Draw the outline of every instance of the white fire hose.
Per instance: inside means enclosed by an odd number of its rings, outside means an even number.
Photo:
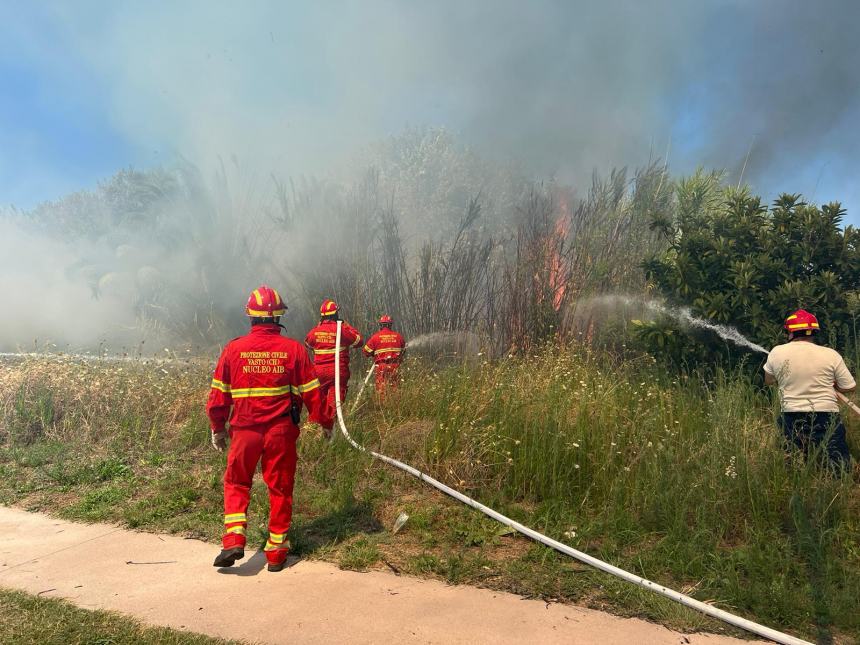
[[[813,645],[808,642],[735,615],[609,564],[546,536],[513,520],[406,464],[376,452],[368,450],[353,440],[349,434],[343,416],[340,389],[340,346],[342,321],[337,321],[335,357],[335,396],[337,417],[342,434],[354,448],[407,473],[528,537],[547,546],[598,569],[639,586],[648,589],[707,615],[784,645]],[[365,385],[369,379],[370,372],[365,380]]]
[[[860,416],[860,408],[841,392],[836,389],[836,397],[857,415]]]
[[[365,389],[376,367],[376,363],[372,363],[370,369],[369,369],[360,389],[357,394],[352,408],[350,412],[352,414],[357,410],[358,404]],[[338,369],[336,366],[336,370]]]

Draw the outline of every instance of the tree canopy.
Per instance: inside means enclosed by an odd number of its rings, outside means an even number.
[[[718,174],[700,172],[676,184],[676,207],[671,216],[659,212],[652,216],[651,226],[665,238],[668,249],[643,263],[649,282],[672,303],[690,306],[694,314],[735,327],[754,341],[768,346],[783,341],[782,321],[793,309],[804,308],[815,314],[821,322],[824,342],[841,350],[855,349],[857,316],[860,311],[860,232],[854,226],[842,226],[845,211],[837,201],[821,206],[805,202],[800,194],[781,194],[769,208],[747,190],[723,187]],[[656,330],[648,330],[653,338]]]

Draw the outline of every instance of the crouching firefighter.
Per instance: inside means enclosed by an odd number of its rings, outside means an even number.
[[[809,312],[798,310],[787,317],[784,324],[788,337],[788,343],[776,346],[769,354],[764,368],[766,384],[778,386],[782,412],[778,422],[784,434],[784,444],[788,452],[799,451],[805,455],[820,448],[833,469],[849,468],[850,460],[845,428],[841,420],[835,390],[845,393],[854,391],[856,384],[841,355],[833,349],[817,345],[816,341],[820,328],[817,318]]]
[[[350,355],[350,350],[361,346],[362,338],[360,333],[346,322],[342,322],[340,355],[336,357],[336,342],[337,322],[340,318],[338,305],[332,300],[325,300],[320,307],[320,323],[308,332],[305,343],[313,353],[315,373],[319,380],[326,407],[326,413],[333,419],[335,415],[334,379],[335,373],[335,360],[340,362],[340,401],[345,402],[348,388]]]
[[[363,349],[364,353],[373,358],[375,366],[375,384],[377,393],[383,398],[386,388],[396,387],[398,370],[405,350],[405,343],[402,335],[392,329],[393,319],[388,315],[383,315],[379,320],[379,330],[369,338]]]
[[[287,535],[291,523],[300,417],[303,403],[309,409],[309,421],[318,423],[328,430],[332,429],[332,417],[326,414],[314,370],[305,349],[299,342],[281,335],[280,318],[287,310],[277,291],[263,284],[251,294],[246,309],[251,325],[250,333],[229,342],[223,350],[216,367],[206,408],[210,420],[213,446],[221,452],[229,445],[224,482],[224,522],[223,549],[214,562],[215,567],[229,567],[244,556],[248,508],[253,476],[258,463],[262,463],[262,476],[268,488],[270,504],[269,535],[264,549],[270,572],[283,569],[289,550]],[[229,417],[229,430],[225,429]]]

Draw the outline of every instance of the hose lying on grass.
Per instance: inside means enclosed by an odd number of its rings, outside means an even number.
[[[591,566],[641,587],[648,589],[707,615],[748,631],[785,645],[811,645],[811,643],[745,619],[621,569],[546,536],[507,517],[431,477],[413,467],[392,458],[373,451],[369,451],[352,439],[347,429],[343,416],[340,392],[340,361],[341,321],[337,321],[335,357],[335,379],[334,388],[338,423],[344,437],[354,448],[409,474],[467,505],[532,539]],[[364,381],[365,386],[370,376],[370,372]]]

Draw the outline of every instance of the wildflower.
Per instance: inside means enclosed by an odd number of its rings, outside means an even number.
[[[579,468],[580,470],[580,465],[578,464],[574,464],[574,468],[578,470]]]
[[[732,456],[727,467],[726,466],[725,475],[733,479],[737,477],[736,464],[736,457]]]
[[[572,445],[575,448],[579,448],[580,446],[580,444],[576,442],[573,442]]]

